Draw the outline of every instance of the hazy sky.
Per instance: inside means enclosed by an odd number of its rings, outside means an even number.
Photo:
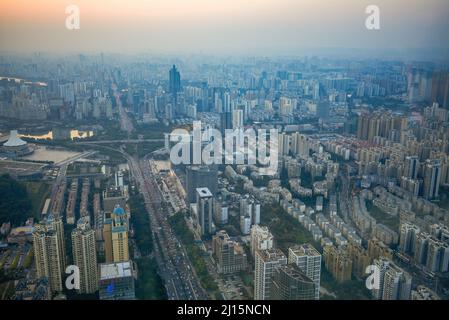
[[[306,48],[324,48],[331,47],[372,49],[449,48],[449,0],[250,0],[38,0],[0,0],[0,51],[89,52],[108,52],[129,53],[138,52],[161,53],[186,53],[288,55],[295,54]],[[65,7],[70,4],[78,5],[81,12],[81,30],[70,31],[65,28]],[[374,4],[380,7],[381,31],[370,31],[365,28],[366,5]]]

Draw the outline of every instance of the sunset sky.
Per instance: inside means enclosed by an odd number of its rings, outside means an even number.
[[[326,48],[331,47],[373,49],[448,48],[449,0],[329,0],[176,0],[0,0],[0,50],[26,52],[38,51],[53,52],[110,52],[191,53],[290,54],[305,48]],[[81,30],[71,32],[65,28],[65,7],[70,4],[78,5],[81,12]],[[380,6],[381,31],[370,31],[365,28],[365,7],[371,4]]]

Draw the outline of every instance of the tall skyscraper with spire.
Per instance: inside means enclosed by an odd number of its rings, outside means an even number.
[[[175,97],[177,93],[181,91],[181,79],[180,74],[175,65],[173,65],[169,72],[169,93],[173,94]]]

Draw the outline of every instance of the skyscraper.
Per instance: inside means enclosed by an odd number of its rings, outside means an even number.
[[[189,203],[195,203],[197,199],[196,189],[204,187],[209,189],[210,192],[214,195],[217,191],[218,172],[215,166],[211,165],[210,166],[202,165],[194,165],[186,168],[186,183],[187,199]]]
[[[181,79],[180,74],[175,65],[173,65],[169,72],[169,92],[175,97],[176,97],[177,93],[181,91]]]
[[[378,288],[374,288],[372,292],[374,298],[380,300],[406,300],[410,299],[412,277],[406,272],[390,260],[382,257],[378,259],[375,259],[373,263],[379,270],[377,282]]]
[[[129,230],[128,215],[123,208],[118,205],[116,205],[109,217],[104,219],[103,226],[103,235],[105,255],[106,262],[115,262],[128,261],[129,258],[128,234]]]
[[[440,71],[434,73],[432,79],[432,87],[431,96],[432,102],[438,102],[441,107],[445,109],[449,109],[449,71]]]
[[[420,230],[418,226],[408,223],[404,223],[401,225],[400,232],[400,237],[399,250],[404,253],[406,253],[410,255],[414,255],[416,248],[416,240],[418,233],[419,235]]]
[[[87,218],[85,217],[78,219],[77,228],[73,230],[71,235],[72,241],[72,247],[74,264],[80,269],[80,288],[79,293],[88,294],[96,292],[98,288],[98,284],[97,263],[96,254],[95,231],[91,228]]]
[[[441,174],[440,164],[439,160],[434,160],[428,159],[425,164],[424,173],[424,183],[423,188],[424,188],[423,192],[426,199],[433,199],[438,197]]]
[[[197,196],[197,222],[200,229],[201,235],[210,235],[213,231],[213,223],[212,219],[213,213],[213,196],[208,188],[196,188]]]
[[[321,274],[321,255],[312,245],[308,244],[303,244],[288,248],[289,252],[288,259],[289,263],[297,265],[300,270],[315,283],[315,299],[319,299],[320,278]]]
[[[410,275],[401,268],[394,264],[395,263],[390,263],[385,273],[383,283],[383,287],[382,300],[409,300],[411,292],[411,285],[412,279]]]
[[[417,179],[417,177],[419,169],[419,160],[418,156],[407,156],[406,158],[405,165],[404,176],[408,177],[406,178]]]
[[[280,249],[271,249],[267,250],[262,250],[256,251],[255,266],[254,294],[254,300],[271,300],[271,293],[272,277],[276,267],[287,264],[287,258]]]
[[[33,234],[33,238],[34,256],[35,258],[37,277],[45,277],[49,279],[50,287],[52,292],[58,291],[59,292],[63,290],[63,274],[65,271],[66,263],[64,239],[63,223],[60,218],[55,218],[51,215],[36,225]]]

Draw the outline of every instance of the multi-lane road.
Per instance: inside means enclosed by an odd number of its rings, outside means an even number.
[[[165,285],[168,299],[173,300],[204,300],[208,299],[208,295],[202,287],[193,267],[182,244],[177,238],[172,229],[167,219],[168,214],[158,182],[157,177],[152,171],[150,167],[150,163],[147,157],[140,160],[127,154],[123,149],[116,149],[105,147],[119,152],[126,158],[133,178],[138,188],[144,199],[146,208],[150,217],[151,227],[151,231],[153,242],[153,254],[157,262],[159,273]]]

